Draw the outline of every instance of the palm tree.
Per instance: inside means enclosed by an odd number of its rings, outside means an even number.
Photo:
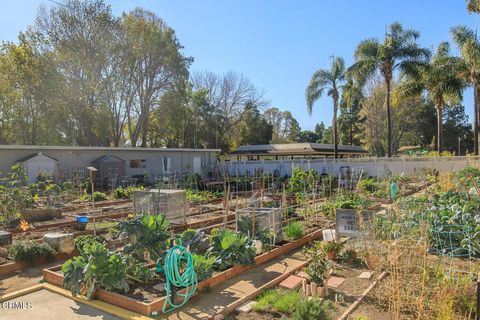
[[[478,96],[480,85],[480,43],[478,40],[475,32],[465,26],[459,26],[452,28],[451,33],[454,41],[460,49],[465,68],[463,74],[466,80],[473,86],[474,96],[474,154],[477,155],[479,154],[478,142],[479,138],[479,130],[478,103]]]
[[[461,78],[460,73],[463,67],[461,59],[450,55],[450,46],[448,42],[442,42],[439,45],[432,59],[429,64],[424,66],[421,70],[418,77],[412,77],[400,85],[400,94],[416,95],[421,94],[423,90],[427,90],[430,99],[434,104],[437,115],[437,131],[436,148],[438,152],[442,151],[443,140],[442,133],[442,113],[445,105],[451,105],[460,102],[462,98],[462,93],[466,82]]]
[[[337,121],[338,103],[340,95],[339,91],[342,87],[342,83],[344,82],[346,70],[343,58],[332,56],[331,59],[331,65],[329,69],[320,69],[314,73],[306,90],[306,99],[308,112],[311,116],[313,104],[322,96],[325,89],[327,89],[327,95],[332,97],[333,101],[333,121],[332,119],[333,131],[334,157],[338,159],[338,142]]]
[[[387,136],[387,153],[388,157],[392,157],[392,126],[390,105],[391,101],[391,85],[395,71],[399,71],[404,74],[414,76],[418,75],[418,67],[424,65],[428,60],[430,55],[430,51],[424,48],[420,48],[416,42],[419,37],[419,32],[411,29],[404,29],[400,23],[394,23],[389,26],[389,31],[386,35],[382,44],[375,38],[365,40],[360,43],[357,48],[354,55],[356,61],[348,70],[348,74],[356,78],[363,85],[369,77],[373,76],[379,70],[386,84]]]

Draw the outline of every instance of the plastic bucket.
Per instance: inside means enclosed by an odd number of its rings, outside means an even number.
[[[77,216],[76,218],[76,222],[81,223],[88,223],[89,221],[89,220],[88,216]]]

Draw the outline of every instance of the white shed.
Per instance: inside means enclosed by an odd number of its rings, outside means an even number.
[[[41,153],[34,153],[15,162],[22,164],[29,178],[30,182],[34,182],[37,180],[39,173],[52,177],[56,176],[58,171],[58,160],[45,154]]]

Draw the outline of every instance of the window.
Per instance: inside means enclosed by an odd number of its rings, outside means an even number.
[[[140,159],[136,160],[130,160],[129,166],[131,167],[129,168],[146,168],[146,160],[144,159]]]

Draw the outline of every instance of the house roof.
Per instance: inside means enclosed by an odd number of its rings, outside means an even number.
[[[34,153],[27,156],[16,161],[17,162],[24,162],[34,158],[38,156],[42,156],[42,155],[55,161],[59,161],[57,159],[48,155],[41,153],[43,152],[37,152],[39,153]]]
[[[125,162],[125,160],[124,160],[119,157],[115,155],[104,155],[92,161],[92,163],[97,163],[106,161],[113,158],[119,160],[121,162]]]
[[[329,155],[334,153],[334,144],[305,143],[291,143],[289,144],[273,144],[251,145],[243,145],[231,154],[244,155]],[[338,154],[366,154],[369,152],[358,146],[338,145]]]
[[[0,150],[30,150],[34,151],[39,150],[54,150],[77,151],[96,151],[101,150],[106,152],[125,151],[141,151],[160,152],[158,151],[169,152],[194,151],[201,152],[220,152],[221,149],[183,148],[160,148],[138,147],[103,147],[81,146],[56,146],[34,145],[0,145]]]

